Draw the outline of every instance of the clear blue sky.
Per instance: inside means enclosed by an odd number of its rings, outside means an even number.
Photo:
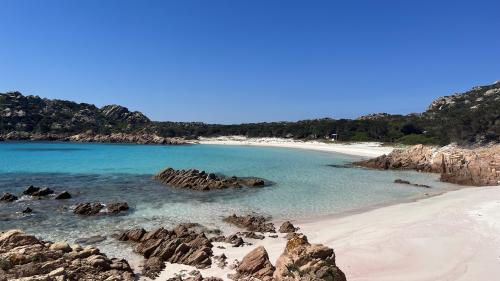
[[[228,123],[308,119],[321,117],[350,118],[373,112],[405,113],[422,111],[435,97],[466,90],[476,85],[488,84],[500,79],[500,1],[258,1],[242,0],[117,1],[97,0],[74,1],[0,0],[0,92],[15,90],[44,97],[66,99],[102,105],[116,103],[143,112],[154,120],[197,121]]]

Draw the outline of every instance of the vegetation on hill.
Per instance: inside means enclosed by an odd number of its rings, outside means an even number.
[[[7,134],[11,132],[25,132],[33,134],[63,134],[67,135],[82,133],[107,134],[112,133],[150,133],[165,137],[187,137],[241,135],[251,137],[274,137],[304,139],[325,139],[336,133],[340,141],[370,141],[399,142],[407,144],[421,143],[426,144],[447,144],[451,142],[457,142],[461,144],[500,142],[500,81],[494,84],[474,88],[468,92],[442,97],[434,101],[424,113],[401,115],[393,115],[385,113],[366,115],[355,120],[326,118],[293,122],[271,122],[230,125],[208,124],[197,122],[159,122],[151,121],[140,112],[132,112],[123,106],[111,105],[100,108],[89,104],[58,100],[43,99],[36,96],[25,96],[17,92],[0,94],[0,134]]]

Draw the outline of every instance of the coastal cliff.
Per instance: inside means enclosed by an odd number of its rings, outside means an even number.
[[[357,162],[354,164],[365,167],[380,169],[391,169],[414,170],[426,172],[440,173],[442,181],[465,185],[481,186],[490,185],[500,185],[500,144],[483,147],[475,148],[461,148],[454,145],[445,146],[441,148],[421,145],[411,146],[405,149],[398,149],[386,155],[364,161]]]

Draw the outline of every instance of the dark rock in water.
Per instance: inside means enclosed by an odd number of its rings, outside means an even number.
[[[171,168],[167,168],[154,176],[154,178],[164,184],[175,187],[189,189],[199,191],[205,191],[218,189],[235,188],[239,188],[243,186],[254,187],[260,187],[265,186],[267,182],[263,179],[254,177],[246,177],[242,178],[221,176],[212,173],[208,173],[194,169],[188,170],[175,170]]]
[[[212,249],[212,245],[209,239],[202,232],[198,232],[184,225],[180,225],[172,230],[161,228],[148,232],[144,232],[140,229],[136,229],[127,231],[120,236],[120,240],[127,241],[136,242],[135,251],[149,260],[146,274],[149,276],[154,276],[159,273],[162,269],[160,262],[164,262],[179,263],[194,266],[198,268],[206,268],[211,265]],[[151,258],[158,258],[153,260]]]
[[[4,193],[0,198],[0,202],[12,202],[17,200],[18,198],[18,197],[10,193]]]
[[[100,203],[81,203],[77,205],[73,211],[75,214],[87,216],[97,215],[100,211],[105,206]]]
[[[23,191],[23,194],[26,195],[31,195],[36,192],[40,190],[40,188],[39,187],[35,187],[32,185],[30,185],[27,189]]]
[[[274,224],[267,221],[269,220],[262,216],[253,216],[249,215],[245,216],[238,216],[234,214],[225,218],[224,221],[228,223],[233,224],[239,227],[247,229],[248,231],[259,232],[272,232],[272,233],[276,232]]]
[[[69,192],[65,191],[62,192],[57,195],[56,195],[55,199],[58,200],[68,199],[72,198],[72,197]]]
[[[32,193],[31,196],[36,196],[40,197],[49,195],[54,193],[54,191],[52,189],[48,188],[43,188],[39,189],[39,190]]]
[[[345,274],[335,265],[335,253],[332,249],[322,245],[314,244],[309,243],[304,235],[297,235],[288,241],[283,254],[276,260],[276,269],[272,276],[273,280],[278,281],[301,280],[319,280],[342,281],[346,281]]]
[[[409,181],[400,179],[396,179],[395,181],[394,179],[394,183],[404,184],[408,184],[409,186],[410,182]]]
[[[351,164],[331,164],[327,165],[327,166],[335,168],[351,168],[355,167]]]
[[[105,236],[97,235],[86,238],[80,238],[76,240],[75,239],[75,243],[82,244],[93,244],[101,242],[106,240],[108,238]]]
[[[255,249],[246,255],[239,264],[236,268],[236,274],[231,276],[232,279],[237,280],[253,280],[255,279],[264,281],[268,281],[272,280],[273,273],[275,269],[271,263],[267,252],[264,247],[260,246]]]
[[[24,214],[29,214],[33,212],[34,211],[30,208],[28,207],[21,212]]]
[[[430,186],[421,184],[416,184],[412,183],[409,181],[401,179],[398,179],[394,180],[394,183],[410,185],[420,187],[431,188]]]
[[[234,234],[229,236],[223,241],[230,244],[232,244],[233,247],[239,247],[244,245],[244,240],[240,237]]]
[[[116,203],[111,203],[107,205],[107,211],[110,213],[118,213],[122,211],[125,211],[129,209],[127,202],[120,202]]]
[[[86,248],[76,247],[72,248],[65,242],[51,242],[39,240],[34,236],[28,235],[19,230],[10,230],[0,234],[0,255],[7,258],[2,260],[0,271],[0,280],[116,280],[133,281],[135,277],[131,268],[126,260],[114,259],[109,259],[96,248]]]
[[[279,231],[281,233],[290,233],[295,232],[298,228],[295,227],[290,221],[286,221],[280,226]]]

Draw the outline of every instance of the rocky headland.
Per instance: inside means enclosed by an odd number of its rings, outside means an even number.
[[[253,177],[228,177],[194,169],[184,170],[176,170],[172,168],[167,168],[154,176],[154,179],[166,185],[174,187],[199,191],[205,191],[232,188],[240,188],[244,186],[249,187],[262,187],[270,184],[271,183],[261,178]]]
[[[402,149],[397,149],[387,155],[383,155],[379,157],[354,163],[356,165],[370,168],[381,169],[390,169],[413,170],[427,172],[440,173],[440,177],[441,181],[449,182],[462,185],[483,186],[492,186],[500,184],[500,145],[497,144],[488,146],[475,148],[462,148],[455,145],[451,145],[443,147],[437,147],[421,145],[417,145]]]

